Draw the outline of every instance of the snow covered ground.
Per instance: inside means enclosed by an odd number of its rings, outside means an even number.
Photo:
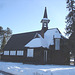
[[[1,72],[0,75],[3,75]]]
[[[71,66],[59,65],[34,65],[19,63],[5,62],[0,62],[0,70],[11,73],[15,75],[75,75],[75,66]]]

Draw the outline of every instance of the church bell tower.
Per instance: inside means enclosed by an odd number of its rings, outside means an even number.
[[[44,32],[48,30],[48,24],[50,21],[48,18],[47,14],[47,10],[45,6],[45,8],[44,15],[42,20],[41,21],[42,25],[42,29]]]

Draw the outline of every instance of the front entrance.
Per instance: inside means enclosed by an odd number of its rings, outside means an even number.
[[[44,54],[44,62],[46,65],[47,61],[47,51],[45,49]]]

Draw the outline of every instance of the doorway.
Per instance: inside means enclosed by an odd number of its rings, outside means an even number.
[[[47,50],[45,50],[44,53],[44,62],[46,65],[47,61]]]

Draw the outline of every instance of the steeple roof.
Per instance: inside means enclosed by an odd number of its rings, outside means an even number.
[[[45,9],[43,18],[48,18],[47,15],[47,11],[45,6]]]

